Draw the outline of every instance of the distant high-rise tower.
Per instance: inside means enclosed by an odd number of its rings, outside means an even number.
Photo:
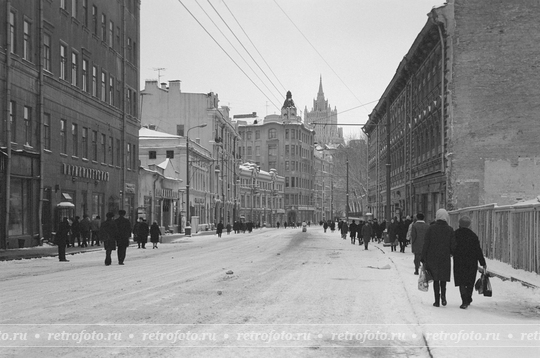
[[[313,107],[311,111],[308,111],[306,106],[304,113],[304,122],[308,127],[312,127],[315,131],[315,141],[320,144],[341,144],[344,142],[342,132],[337,126],[337,109],[334,107],[333,111],[324,96],[322,85],[322,77],[321,75],[317,98],[313,102]]]

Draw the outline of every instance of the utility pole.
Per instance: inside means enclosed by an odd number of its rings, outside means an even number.
[[[348,156],[347,154],[346,163],[346,206],[345,210],[346,214],[346,221],[348,224],[349,214],[349,163]]]

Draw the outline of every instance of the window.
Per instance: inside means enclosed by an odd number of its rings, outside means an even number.
[[[156,151],[149,151],[149,159],[156,159]]]
[[[289,139],[289,129],[286,129],[285,132],[285,139]]]
[[[289,167],[289,161],[285,161],[285,171],[289,171],[290,170]]]
[[[120,45],[120,28],[121,27],[117,26],[116,31],[116,49],[118,49]]]
[[[10,38],[10,49],[12,53],[16,53],[16,15],[15,13],[11,11],[10,14],[9,20]]]
[[[92,139],[91,137],[92,145],[92,160],[97,161],[98,159],[98,146],[97,142],[98,138],[97,139],[98,135],[97,131],[93,130],[95,131],[92,131]]]
[[[110,21],[109,26],[109,46],[114,48],[114,25],[113,21]]]
[[[166,158],[168,158],[173,159],[174,157],[174,151],[170,150],[167,150],[166,153]]]
[[[271,156],[277,156],[277,145],[275,144],[269,144],[268,147],[268,155]]]
[[[101,140],[100,145],[101,143],[102,157],[102,163],[106,163],[107,161],[107,157],[106,136],[105,134],[101,134]]]
[[[88,79],[89,73],[88,71],[89,67],[89,62],[87,59],[83,59],[82,64],[82,90],[85,92],[89,92],[89,83]]]
[[[260,146],[256,146],[255,149],[255,156],[259,156],[261,155]]]
[[[285,145],[285,155],[288,156],[289,156],[290,152],[289,149],[290,148],[289,145]]]
[[[64,10],[67,10],[66,0],[60,0],[60,8]]]
[[[79,146],[78,129],[78,125],[74,123],[72,123],[71,131],[72,133],[72,154],[73,156],[77,156],[79,155],[78,144]]]
[[[126,105],[127,113],[130,114],[131,106],[131,90],[128,88],[126,91]]]
[[[127,40],[127,60],[130,62],[132,62],[132,41],[130,37],[128,37]]]
[[[86,27],[88,27],[88,0],[82,0],[83,14],[83,25]]]
[[[72,17],[77,18],[77,0],[71,0],[72,8]]]
[[[16,131],[17,127],[16,114],[16,104],[14,101],[10,101],[10,106],[9,110],[11,129],[11,142],[17,143],[16,142]]]
[[[111,137],[109,137],[109,146],[108,150],[110,159],[110,165],[114,165],[114,154],[113,156],[114,150],[114,139],[111,135]]]
[[[25,126],[25,145],[30,146],[32,145],[32,120],[31,113],[32,109],[28,106],[24,106],[23,115]]]
[[[103,13],[102,12],[101,19],[101,39],[102,41],[106,41],[107,39],[107,26],[106,15]]]
[[[67,48],[66,46],[61,44],[60,47],[60,79],[66,80],[67,78]]]
[[[105,102],[107,98],[106,83],[106,73],[102,71],[101,76],[101,100]]]
[[[97,97],[97,83],[98,77],[97,79],[98,70],[97,66],[93,66],[92,71],[92,96]]]
[[[60,122],[60,128],[61,148],[61,153],[66,154],[67,154],[67,122],[65,119],[61,119]]]
[[[44,43],[43,48],[43,54],[44,60],[43,62],[44,70],[51,71],[51,38],[49,34],[44,34],[44,40],[43,38]]]
[[[87,127],[83,127],[82,132],[82,158],[88,158],[88,129]]]
[[[127,169],[131,169],[132,154],[131,149],[131,144],[128,143],[127,146]]]
[[[289,187],[289,177],[285,177],[285,187]]]
[[[122,161],[121,152],[121,144],[120,139],[116,139],[116,149],[117,147],[116,154],[117,154],[116,163],[117,166],[121,166],[123,165]]]
[[[72,59],[71,78],[71,84],[75,86],[79,85],[78,84],[78,54],[74,52],[72,52]]]
[[[260,130],[256,130],[255,133],[255,139],[260,139]]]
[[[249,130],[247,133],[247,140],[251,140],[252,134],[251,130],[250,132]]]
[[[182,136],[183,138],[184,134],[184,125],[182,124],[178,125],[177,126],[177,134],[178,136]]]
[[[31,62],[32,61],[31,54],[31,25],[29,21],[25,20],[23,24],[23,59],[24,59]]]
[[[98,23],[97,12],[97,8],[94,4],[92,7],[92,14],[93,30],[92,28],[94,35],[96,35],[97,37],[98,31]]]
[[[268,136],[269,139],[273,139],[277,138],[277,130],[275,129],[269,129]]]
[[[44,134],[44,149],[49,150],[51,150],[51,117],[49,113],[44,113],[43,126],[44,126],[43,130]]]
[[[114,105],[114,85],[115,81],[113,77],[111,75],[109,78],[109,104]]]
[[[252,155],[252,148],[253,147],[249,146],[247,148],[247,155],[250,156]]]

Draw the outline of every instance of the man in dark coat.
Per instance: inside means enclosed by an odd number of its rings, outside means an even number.
[[[70,229],[70,225],[67,217],[64,217],[62,221],[59,225],[58,229],[55,236],[55,242],[58,247],[58,254],[60,262],[68,262],[65,255],[67,242],[69,238]]]
[[[138,243],[142,248],[142,249],[146,249],[145,245],[148,241],[148,237],[150,228],[148,224],[145,219],[141,218],[141,220],[139,224],[138,229],[136,233],[134,232],[135,235],[137,235],[137,239]]]
[[[405,253],[406,241],[407,231],[408,227],[403,219],[404,218],[399,218],[397,224],[397,231],[398,239],[400,247],[400,251],[401,253]]]
[[[118,248],[117,252],[119,265],[124,265],[124,261],[126,256],[126,250],[130,243],[131,231],[132,226],[130,220],[125,218],[126,210],[118,210],[119,217],[115,221],[118,229],[117,244]]]
[[[414,261],[415,269],[414,274],[417,275],[419,274],[420,261],[421,261],[425,235],[429,226],[424,220],[424,214],[418,213],[416,216],[417,219],[415,223],[412,224],[411,233],[411,245],[412,251],[414,255]]]
[[[372,227],[374,238],[374,243],[376,238],[379,243],[380,241],[379,230],[379,226],[377,218],[373,218]]]
[[[88,215],[84,213],[83,218],[83,219],[80,223],[80,232],[82,240],[82,246],[84,247],[88,247],[88,242],[90,238],[90,231],[91,222]]]
[[[447,303],[446,298],[446,282],[450,282],[451,270],[451,256],[455,249],[455,241],[453,228],[448,225],[449,219],[449,213],[444,209],[439,209],[436,213],[436,222],[428,227],[425,235],[422,256],[422,262],[426,265],[426,269],[431,273],[434,281],[433,285],[435,298],[434,306],[439,307],[441,302],[444,307]]]
[[[99,231],[99,241],[103,242],[104,248],[106,252],[105,265],[107,266],[111,265],[112,260],[111,257],[111,252],[116,249],[116,241],[118,234],[118,229],[116,223],[113,219],[114,215],[111,211],[106,214],[106,220],[101,225]]]
[[[365,250],[368,250],[368,245],[373,235],[372,220],[370,219],[362,226],[361,233],[362,239],[364,244]]]
[[[464,216],[459,219],[459,227],[455,232],[456,247],[453,255],[454,263],[454,278],[455,286],[459,286],[462,302],[460,308],[465,309],[469,306],[472,301],[472,295],[479,263],[486,271],[487,267],[479,242],[478,236],[469,228],[471,221],[468,216]]]
[[[390,221],[390,223],[388,226],[388,232],[387,230],[388,236],[388,240],[391,246],[391,251],[396,251],[397,233],[398,226],[397,225],[397,217],[393,217]]]
[[[217,225],[216,230],[216,234],[217,234],[220,239],[221,237],[223,232],[224,226],[224,225],[221,220]]]
[[[352,242],[350,243],[354,245],[356,241],[357,229],[357,225],[355,222],[355,220],[352,220],[352,222],[349,227],[351,241]]]

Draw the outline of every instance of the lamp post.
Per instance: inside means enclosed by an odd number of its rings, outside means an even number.
[[[189,133],[192,129],[197,128],[202,128],[207,126],[207,123],[203,123],[196,126],[194,126],[188,129],[186,133],[186,205],[187,203],[186,210],[186,226],[187,226],[189,222],[189,226],[191,221],[190,212],[190,173],[189,168],[190,170],[189,159]]]

